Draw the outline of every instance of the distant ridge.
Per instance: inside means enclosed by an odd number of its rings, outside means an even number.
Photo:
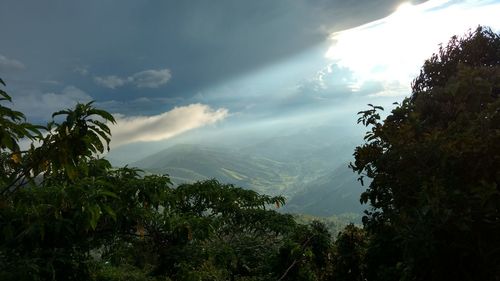
[[[276,141],[257,144],[241,149],[228,149],[224,147],[206,146],[195,144],[178,144],[130,164],[152,173],[168,174],[174,183],[178,184],[213,178],[245,188],[272,195],[282,194],[289,199],[284,211],[320,216],[327,216],[348,213],[361,213],[362,207],[359,203],[359,196],[362,190],[355,174],[347,168],[347,162],[332,158],[334,154],[331,147],[324,145],[312,145],[308,147],[293,147],[292,143],[277,139]],[[340,162],[335,169],[326,169],[325,164],[329,162]],[[347,157],[339,155],[340,159]]]

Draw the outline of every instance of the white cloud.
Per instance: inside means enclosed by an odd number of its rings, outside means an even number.
[[[0,54],[0,72],[4,72],[19,70],[23,70],[25,67],[23,63],[17,60],[9,58]]]
[[[124,85],[128,82],[127,79],[124,79],[114,75],[110,75],[112,76],[98,77],[94,77],[94,81],[99,85],[107,88],[114,89],[118,87],[120,87]]]
[[[45,119],[49,119],[53,112],[68,108],[71,108],[79,102],[89,102],[93,98],[77,87],[71,86],[67,86],[59,93],[32,93],[22,96],[22,103],[18,104],[16,99],[13,100],[17,109],[24,113],[30,118]]]
[[[212,124],[224,119],[228,114],[228,110],[223,108],[215,110],[206,105],[200,104],[192,104],[175,108],[167,112],[158,115],[150,116],[139,116],[127,117],[120,115],[115,116],[117,124],[110,126],[112,133],[112,144],[114,147],[128,143],[143,141],[155,141],[167,139],[173,137],[189,130],[197,128],[205,125]]]
[[[114,89],[125,85],[130,84],[134,85],[139,88],[157,88],[162,85],[166,84],[172,77],[170,69],[166,69],[152,70],[154,69],[138,72],[125,78],[119,77],[115,75],[108,76],[102,77],[94,77],[95,82],[99,85],[109,88]]]
[[[171,77],[171,73],[169,69],[161,69],[159,70],[148,70],[139,72],[128,78],[138,87],[141,88],[157,88],[162,85],[167,83]]]
[[[355,79],[351,86],[354,89],[358,88],[367,81],[379,81],[386,85],[386,89],[374,95],[405,95],[409,93],[411,81],[418,73],[425,60],[436,52],[440,43],[446,44],[452,35],[462,35],[470,28],[475,29],[479,24],[489,26],[496,30],[500,29],[500,22],[498,18],[500,11],[500,3],[489,1],[459,1],[431,0],[419,5],[403,4],[394,13],[387,17],[355,28],[333,33],[331,37],[333,43],[325,56],[341,67],[345,67],[353,71]]]

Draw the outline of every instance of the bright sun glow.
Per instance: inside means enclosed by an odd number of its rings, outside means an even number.
[[[396,13],[408,13],[412,11],[413,5],[410,3],[407,2],[400,4],[396,10]]]
[[[437,50],[440,43],[446,43],[452,35],[462,35],[469,29],[477,27],[479,24],[489,26],[496,31],[500,30],[500,22],[498,18],[500,11],[500,3],[489,1],[461,1],[431,0],[419,5],[412,5],[408,3],[401,4],[394,13],[383,19],[361,26],[332,34],[331,38],[333,43],[325,55],[334,63],[342,67],[348,68],[355,73],[356,82],[351,87],[354,91],[363,87],[366,82],[380,82],[384,89],[376,95],[403,95],[408,94],[411,81],[418,72],[425,59]]]

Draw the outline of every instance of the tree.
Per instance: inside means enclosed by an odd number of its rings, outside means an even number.
[[[13,153],[19,153],[19,148],[18,141],[23,138],[27,138],[34,139],[34,134],[39,135],[38,127],[25,122],[26,120],[24,114],[18,111],[13,110],[0,104],[0,150],[8,150]],[[5,101],[12,102],[11,98],[4,90],[0,89],[0,102]],[[0,85],[6,86],[5,82],[0,77]]]
[[[105,111],[94,108],[92,103],[78,104],[74,108],[57,112],[52,115],[53,120],[45,127],[34,126],[26,122],[22,113],[0,105],[0,151],[2,155],[0,188],[0,280],[248,280],[297,280],[291,270],[310,280],[324,280],[329,277],[330,235],[323,224],[315,222],[308,226],[298,225],[292,216],[274,211],[286,202],[283,197],[263,195],[214,180],[181,185],[174,188],[167,175],[146,175],[136,168],[113,168],[108,161],[99,157],[109,146],[111,133],[106,124],[115,122],[113,116]],[[18,142],[23,137],[37,142],[24,151],[20,150]],[[2,90],[0,95],[10,102],[10,97]]]
[[[358,281],[365,280],[364,274],[365,270],[365,261],[364,261],[366,249],[366,234],[364,230],[355,226],[354,224],[350,224],[345,227],[343,231],[339,233],[335,242],[334,263],[333,279],[341,281]]]
[[[48,124],[46,129],[47,135],[40,139],[41,145],[37,148],[32,148],[28,156],[32,162],[31,173],[37,175],[43,172],[45,177],[52,176],[66,177],[71,180],[88,175],[88,168],[87,164],[98,155],[109,149],[109,145],[111,138],[111,131],[105,122],[115,123],[114,117],[109,113],[103,110],[97,109],[92,106],[93,102],[83,104],[77,104],[74,109],[68,109],[56,112],[52,116],[52,118],[59,116],[65,117],[63,122],[59,124],[53,121]]]
[[[43,128],[27,123],[24,114],[7,107],[0,104],[0,187],[1,185],[0,193],[6,192],[17,184],[17,182],[23,177],[20,173],[21,167],[21,151],[18,143],[20,139],[27,138],[25,139],[35,140],[41,136],[39,129]],[[0,103],[5,101],[12,102],[11,98],[4,90],[0,89]],[[0,77],[0,85],[6,86],[5,82]]]
[[[371,240],[367,254],[368,280],[398,280],[402,275],[405,280],[499,280],[500,273],[500,182],[500,36],[487,28],[479,27],[462,38],[454,37],[434,55],[424,63],[419,76],[413,82],[412,95],[400,103],[382,123],[378,111],[383,108],[374,106],[370,109],[362,112],[358,122],[372,129],[365,136],[366,143],[355,150],[355,162],[351,165],[354,171],[372,180],[360,200],[371,205],[363,220]]]
[[[280,281],[307,280],[331,280],[332,276],[332,262],[331,258],[332,250],[331,235],[324,224],[318,221],[313,221],[308,225],[300,225],[284,240],[284,244],[280,247],[275,264],[275,270],[278,274],[275,279]]]

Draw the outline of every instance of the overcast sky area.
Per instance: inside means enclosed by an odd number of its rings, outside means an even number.
[[[248,128],[265,128],[276,131],[287,124],[310,125],[328,121],[355,126],[356,112],[365,108],[368,103],[387,105],[410,94],[410,85],[424,61],[454,34],[461,35],[481,24],[500,31],[500,1],[453,1],[437,0],[404,2],[392,0],[370,0],[348,1],[339,0],[213,1],[159,1],[105,0],[73,1],[51,0],[44,1],[0,0],[0,76],[7,84],[6,90],[13,98],[15,108],[25,113],[31,122],[45,123],[53,111],[74,106],[76,102],[96,101],[95,105],[114,113],[119,123],[113,127],[113,147],[140,142],[163,141],[190,133],[219,135]]]

